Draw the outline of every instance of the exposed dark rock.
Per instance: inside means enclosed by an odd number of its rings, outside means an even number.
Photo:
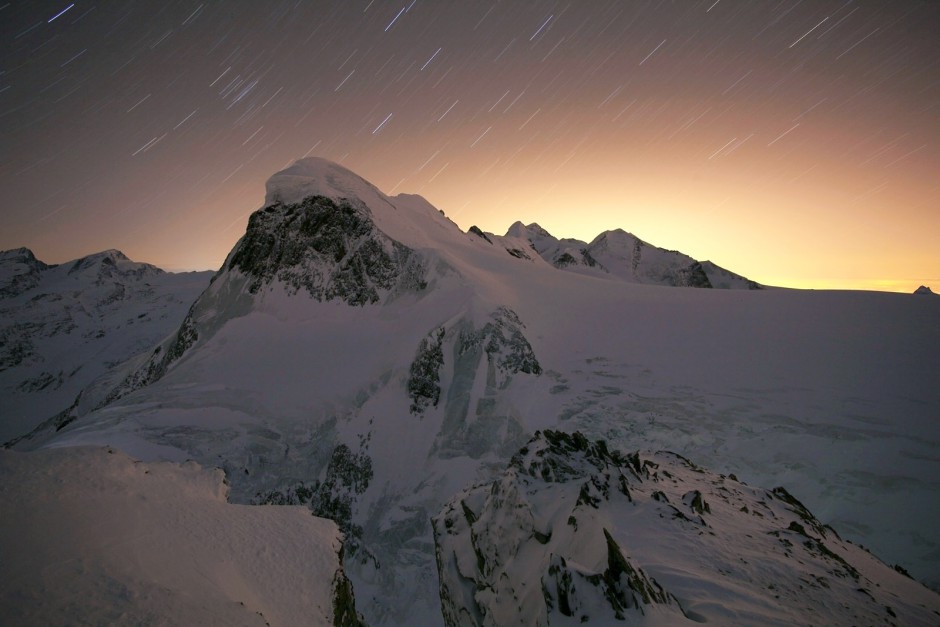
[[[313,196],[291,205],[274,204],[255,212],[250,218],[246,233],[230,257],[228,268],[241,271],[250,278],[248,288],[254,294],[277,279],[293,292],[303,289],[319,301],[341,300],[351,305],[359,306],[379,302],[381,293],[397,288],[401,290],[419,290],[425,287],[423,265],[419,257],[408,248],[384,235],[375,227],[367,208],[354,206],[346,200],[337,201],[321,196]]]
[[[688,267],[680,269],[676,271],[675,286],[681,286],[701,288],[713,288],[703,268],[701,263],[696,261]]]
[[[510,248],[512,249],[507,248],[506,250],[511,256],[522,259],[531,260],[530,255],[522,249],[514,248]]]
[[[314,515],[333,520],[345,535],[347,547],[354,552],[359,550],[363,531],[361,527],[353,522],[354,511],[357,498],[365,492],[373,478],[372,459],[363,449],[356,454],[345,444],[339,444],[334,449],[321,480],[317,479],[312,482],[300,482],[278,489],[256,494],[253,503],[270,505],[307,505]],[[367,445],[368,439],[362,445]]]
[[[444,361],[442,346],[445,333],[445,329],[441,327],[438,331],[421,340],[414,360],[411,365],[407,388],[408,394],[412,401],[410,408],[411,413],[420,414],[430,405],[437,406],[440,398],[441,389],[440,384],[440,370]]]
[[[492,240],[478,227],[474,225],[470,227],[469,232],[483,239],[492,245]]]
[[[578,262],[569,252],[565,252],[558,256],[554,259],[553,264],[555,267],[562,268],[569,265],[577,264]]]
[[[506,307],[500,307],[491,315],[491,321],[487,323],[479,330],[461,333],[458,343],[458,356],[481,347],[485,352],[489,361],[495,364],[504,376],[520,372],[537,375],[541,374],[542,369],[528,341],[522,331],[524,326],[515,312]]]

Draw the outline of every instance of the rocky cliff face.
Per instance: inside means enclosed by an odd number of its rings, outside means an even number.
[[[176,333],[143,357],[124,366],[125,373],[116,380],[101,381],[92,389],[84,391],[71,405],[42,424],[39,431],[59,430],[85,413],[105,406],[162,378],[171,366],[196,344],[210,337],[229,320],[247,314],[270,291],[282,291],[290,296],[301,295],[319,301],[340,301],[352,306],[366,306],[406,293],[418,292],[426,288],[426,265],[421,256],[383,233],[373,222],[369,208],[359,200],[313,195],[288,205],[277,201],[252,214],[245,234],[230,254],[223,267],[212,280],[212,285],[192,306]],[[126,257],[110,250],[96,265],[84,258],[71,265],[69,273],[87,273],[96,268],[98,284],[117,271],[132,272],[139,278],[159,269],[150,266],[133,269],[118,267]],[[15,355],[23,350],[14,346],[9,352]]]
[[[427,286],[424,280],[425,269],[421,259],[408,248],[384,235],[374,224],[367,207],[354,199],[333,199],[322,196],[310,196],[300,202],[286,205],[278,203],[261,209],[252,215],[245,235],[231,254],[226,268],[239,271],[249,278],[248,290],[253,293],[277,280],[294,293],[303,289],[318,301],[340,300],[355,306],[377,303],[382,296],[396,291],[419,290]]]
[[[498,479],[458,493],[433,520],[444,619],[447,625],[498,625],[609,624],[625,620],[630,624],[679,624],[705,622],[748,625],[789,624],[929,624],[940,618],[940,604],[933,593],[838,536],[784,489],[767,490],[748,486],[729,476],[714,474],[673,453],[623,454],[577,433],[543,431],[521,449]]]

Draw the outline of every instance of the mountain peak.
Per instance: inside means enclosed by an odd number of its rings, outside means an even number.
[[[318,157],[308,157],[297,161],[292,165],[276,173],[267,180],[265,204],[269,205],[277,203],[290,204],[299,202],[311,196],[322,196],[336,200],[342,198],[359,198],[368,204],[372,198],[385,196],[376,187],[358,175],[337,163]]]
[[[83,258],[84,259],[93,260],[99,260],[103,261],[107,259],[113,261],[130,261],[130,259],[121,251],[117,249],[107,249],[96,253],[94,253]]]
[[[29,248],[23,247],[18,248],[0,251],[0,262],[5,262],[9,260],[20,261],[37,261],[37,260],[33,252]]]
[[[936,294],[927,286],[922,285],[916,289],[913,293],[919,295],[931,295]]]
[[[545,229],[537,223],[533,222],[526,227],[529,232],[542,238],[547,238],[556,239]]]
[[[15,249],[0,251],[0,297],[14,296],[33,287],[38,284],[40,272],[52,267],[37,259],[31,250],[25,247]]]
[[[509,227],[504,237],[528,237],[528,232],[527,227],[520,221],[516,221]]]
[[[617,245],[633,247],[635,242],[640,240],[636,236],[620,228],[604,231],[597,236],[591,243],[591,247],[605,242],[609,245]]]
[[[163,270],[150,264],[133,261],[118,249],[108,249],[103,251],[84,256],[68,264],[68,275],[79,273],[83,275],[94,276],[99,281],[121,279],[139,280],[148,277],[163,274]]]

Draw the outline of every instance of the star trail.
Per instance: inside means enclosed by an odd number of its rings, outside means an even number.
[[[367,0],[19,2],[0,2],[0,199],[0,249],[28,246],[44,261],[61,262],[101,249],[120,248],[131,257],[172,269],[217,268],[263,200],[265,179],[297,158],[314,155],[338,161],[390,193],[420,193],[460,225],[502,233],[513,221],[537,222],[557,236],[590,240],[604,229],[623,228],[652,243],[713,261],[765,284],[912,291],[920,284],[940,284],[940,4],[926,0],[751,0],[405,1]]]

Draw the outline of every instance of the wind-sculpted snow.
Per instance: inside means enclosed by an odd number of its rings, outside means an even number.
[[[301,625],[360,626],[351,586],[342,567],[343,537],[336,525],[299,508],[234,505],[228,502],[225,477],[218,469],[204,469],[194,463],[140,463],[113,449],[78,447],[23,453],[0,451],[0,505],[5,513],[0,520],[0,543],[4,573],[0,580],[0,614],[7,625],[119,624],[124,625],[248,625],[286,627]]]
[[[248,291],[255,293],[276,279],[294,292],[303,289],[319,301],[342,300],[354,306],[377,303],[382,295],[396,288],[400,291],[422,289],[426,286],[423,277],[425,271],[421,261],[410,249],[382,234],[374,225],[365,206],[354,207],[349,200],[335,200],[322,196],[311,196],[298,203],[286,205],[273,204],[251,215],[246,233],[230,257],[227,268],[239,270],[249,277]]]
[[[664,452],[623,454],[583,435],[545,430],[523,447],[496,480],[467,489],[453,498],[433,520],[444,619],[447,625],[520,625],[609,624],[626,619],[627,624],[671,625],[706,622],[741,625],[858,624],[929,625],[940,619],[940,597],[837,535],[784,489],[763,490],[701,468],[679,455]]]

